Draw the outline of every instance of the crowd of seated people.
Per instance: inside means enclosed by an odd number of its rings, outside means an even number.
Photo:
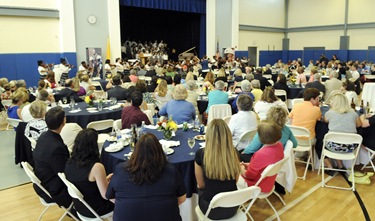
[[[366,147],[375,148],[372,133],[375,123],[374,116],[359,116],[348,107],[352,99],[358,104],[357,88],[361,86],[361,78],[359,73],[375,74],[366,63],[331,61],[322,60],[305,68],[299,60],[284,64],[280,61],[276,65],[278,81],[273,85],[262,75],[272,73],[270,67],[254,69],[240,60],[230,61],[235,74],[227,73],[225,58],[201,59],[195,58],[178,62],[155,63],[150,58],[146,65],[132,64],[127,67],[129,75],[121,73],[113,75],[107,86],[108,97],[115,97],[119,100],[127,100],[128,104],[122,110],[122,128],[130,128],[131,124],[141,125],[142,121],[151,124],[146,114],[141,111],[147,109],[147,104],[156,104],[159,116],[172,116],[177,123],[188,122],[194,119],[198,113],[197,105],[198,93],[202,92],[197,83],[201,81],[207,91],[208,105],[206,113],[213,104],[228,104],[228,83],[232,82],[239,86],[234,86],[231,92],[238,93],[238,98],[231,103],[239,110],[232,117],[228,125],[221,119],[212,120],[208,125],[206,136],[206,147],[197,152],[195,158],[195,174],[199,190],[199,207],[205,213],[213,196],[218,193],[238,189],[238,179],[244,187],[254,185],[265,167],[282,159],[286,141],[291,139],[294,148],[297,142],[286,124],[288,116],[292,125],[306,127],[310,132],[310,138],[314,144],[316,137],[315,125],[323,117],[320,108],[320,92],[324,93],[323,99],[331,105],[323,120],[328,123],[329,131],[356,133],[359,126]],[[117,167],[112,178],[105,173],[103,165],[98,162],[97,146],[88,141],[96,141],[97,133],[90,129],[85,129],[77,136],[71,158],[67,155],[59,134],[65,124],[64,111],[56,105],[56,101],[50,92],[55,82],[49,80],[48,75],[38,83],[37,99],[33,103],[29,98],[30,93],[23,82],[0,79],[1,100],[13,100],[8,109],[8,116],[29,122],[26,135],[38,140],[35,153],[37,175],[44,179],[51,178],[49,173],[65,172],[70,180],[78,186],[83,183],[80,189],[89,184],[96,193],[92,206],[105,213],[114,209],[115,213],[115,220],[122,220],[125,215],[131,214],[131,209],[121,210],[121,205],[134,206],[124,190],[124,183],[128,183],[134,191],[144,188],[154,188],[173,179],[171,186],[164,186],[168,191],[163,209],[168,210],[172,220],[179,220],[178,205],[184,202],[186,190],[180,176],[165,160],[165,156],[157,139],[151,135],[146,135],[139,140],[134,157]],[[66,80],[64,89],[60,90],[57,94],[68,98],[72,97],[78,101],[93,88],[87,75],[80,73],[75,77]],[[274,89],[288,89],[288,78],[297,78],[297,84],[307,85],[302,92],[303,102],[295,105],[289,114],[286,105],[275,94]],[[55,162],[45,162],[42,160],[54,153],[44,153],[42,141],[47,142],[51,140],[55,141],[53,148],[59,149],[61,165],[53,171],[46,171],[42,168]],[[234,215],[237,208],[219,208],[211,211],[210,218],[223,219]],[[242,133],[257,128],[258,132],[251,143],[247,145],[239,144],[239,138]],[[60,199],[59,191],[53,188],[62,188],[59,182],[53,180],[58,184],[50,186],[53,197],[63,205],[72,200]],[[148,148],[154,148],[152,159],[143,164],[139,161],[147,152]],[[92,148],[89,160],[80,158],[80,148]],[[274,180],[262,184],[262,190],[267,191],[273,186]],[[309,83],[304,72],[308,67],[313,74]],[[324,72],[330,78],[322,84],[321,79]],[[327,167],[333,167],[333,161],[325,159]],[[143,76],[152,78],[150,82],[144,82]],[[208,72],[203,72],[203,63],[208,66]],[[338,160],[337,167],[342,168],[342,164]],[[347,79],[343,83],[338,77]],[[119,203],[114,205],[108,199]],[[94,203],[101,204],[98,208]],[[252,165],[262,165],[256,168]],[[241,165],[240,160],[246,162]]]

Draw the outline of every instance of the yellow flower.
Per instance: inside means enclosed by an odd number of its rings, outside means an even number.
[[[89,96],[86,96],[85,99],[85,101],[87,104],[91,102],[91,100]]]
[[[176,131],[177,129],[177,124],[173,121],[168,121],[168,126],[171,131]]]

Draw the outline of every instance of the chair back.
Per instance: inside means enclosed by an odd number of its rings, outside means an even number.
[[[151,111],[152,110],[144,110],[143,113],[145,113],[148,118],[151,124],[153,121],[153,115]]]
[[[22,122],[22,120],[18,119],[11,118],[7,118],[6,120],[8,123],[10,125],[14,127],[17,127],[20,122]]]
[[[263,179],[267,177],[270,177],[275,175],[280,171],[284,164],[288,159],[288,157],[283,156],[285,157],[281,160],[273,164],[268,165],[263,171],[260,178],[255,185],[256,186],[258,186]]]
[[[147,103],[147,105],[148,111],[149,109],[151,111],[152,117],[155,113],[155,104],[151,103]],[[150,122],[152,122],[151,120]]]
[[[210,121],[214,119],[221,118],[223,118],[227,116],[231,116],[232,114],[231,106],[228,104],[219,104],[215,105],[211,105],[209,110],[207,123],[208,125]]]
[[[89,209],[92,214],[96,217],[101,220],[101,218],[91,207],[83,198],[84,198],[83,194],[76,188],[74,184],[67,180],[65,174],[60,172],[58,175],[63,182],[67,187],[69,195],[73,198],[77,199]]]
[[[219,193],[214,196],[211,201],[209,207],[206,212],[205,215],[205,219],[207,218],[209,213],[211,209],[218,207],[222,207],[226,208],[228,207],[232,207],[244,204],[246,202],[251,199],[253,199],[250,203],[250,204],[246,210],[247,211],[248,211],[261,191],[260,187],[255,186],[251,186],[246,188],[233,191]]]
[[[122,120],[120,119],[116,120],[114,120],[113,125],[113,131],[116,131],[116,129],[121,130],[122,128]]]
[[[108,120],[103,120],[90,122],[87,126],[87,128],[92,128],[98,131],[101,131],[106,129],[111,128],[113,127],[114,121],[113,119],[106,119]]]
[[[82,129],[77,123],[66,123],[64,127],[62,129],[60,135],[63,140],[64,144],[67,145],[69,152],[71,153],[72,151],[75,139],[78,134]]]
[[[229,124],[231,117],[232,116],[227,116],[222,119],[225,121],[229,126]]]
[[[287,106],[287,92],[285,90],[279,89],[275,89],[275,95],[280,98],[280,97],[284,97],[284,102]]]
[[[12,100],[10,99],[8,100],[1,100],[1,102],[6,111],[8,110],[9,106],[11,106],[12,102]]]
[[[96,99],[97,98],[107,99],[107,92],[106,92],[102,90],[95,90],[93,93]]]
[[[239,145],[241,142],[241,145],[246,145],[250,143],[253,139],[253,138],[256,134],[257,133],[257,129],[252,129],[254,130],[250,130],[241,134],[240,139],[238,143]]]
[[[32,149],[32,151],[35,149],[36,145],[36,140],[31,137],[26,136],[26,138],[30,141]]]
[[[303,98],[294,98],[296,99],[292,99],[292,108],[293,108],[295,104],[301,103],[305,101],[304,100]]]
[[[21,162],[21,164],[28,177],[30,178],[31,182],[35,184],[46,194],[50,197],[51,197],[50,193],[41,185],[41,181],[39,179],[35,174],[33,170],[33,168],[28,162],[24,161],[25,162]]]
[[[299,146],[311,146],[310,134],[309,130],[303,127],[297,126],[288,125],[291,130],[297,141]]]
[[[104,91],[102,87],[100,82],[98,81],[92,81],[91,84],[93,86],[97,89],[96,90],[100,89],[100,91]]]
[[[323,143],[323,149],[324,149],[328,151],[330,150],[325,149],[326,144],[330,141],[335,143],[342,144],[358,144],[358,146],[353,153],[355,156],[356,158],[361,147],[362,141],[363,139],[361,135],[352,133],[343,133],[333,132],[329,132],[324,136]],[[342,153],[345,154],[347,153]]]

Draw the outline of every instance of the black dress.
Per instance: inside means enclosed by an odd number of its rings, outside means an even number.
[[[177,198],[186,194],[186,190],[181,176],[178,172],[172,165],[168,163],[157,181],[153,183],[144,183],[140,186],[132,181],[132,177],[125,169],[126,162],[117,165],[110,183],[109,184],[106,195],[110,199],[115,198],[116,202],[113,217],[113,221],[128,221],[141,220],[164,221],[179,221],[181,220]]]
[[[217,194],[223,192],[227,192],[237,190],[236,180],[228,180],[222,181],[218,180],[214,180],[207,178],[205,174],[204,175],[205,188],[200,190],[199,191],[199,206],[202,212],[205,213],[209,206],[211,199]],[[208,218],[216,220],[223,219],[227,219],[232,217],[237,213],[238,206],[235,207],[225,208],[218,207],[210,211]],[[195,161],[198,165],[202,167],[204,174],[204,170],[203,159],[204,153],[203,149],[199,149],[196,153],[195,157]]]
[[[76,186],[79,191],[83,194],[85,200],[99,216],[104,215],[114,210],[114,205],[111,201],[103,199],[97,186],[96,181],[92,182],[88,180],[89,174],[92,168],[96,162],[92,162],[87,166],[83,167],[79,167],[74,161],[68,161],[65,167],[65,174],[67,179]],[[79,213],[84,216],[94,218],[96,217],[88,210],[86,206],[81,203],[78,199],[73,199],[75,209]]]
[[[358,133],[363,137],[363,141],[362,144],[367,147],[373,150],[375,150],[375,115],[374,115],[368,119],[369,121],[370,126],[366,128],[361,128],[360,132]]]

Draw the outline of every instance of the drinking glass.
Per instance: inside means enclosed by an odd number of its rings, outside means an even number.
[[[112,105],[116,105],[117,103],[117,98],[116,97],[112,97],[110,98],[111,104]]]
[[[67,103],[67,99],[68,98],[64,97],[62,99],[63,104],[66,104]]]
[[[189,139],[188,137],[188,145],[192,150],[195,145],[195,138],[194,137],[190,137]],[[189,151],[189,155],[195,155],[195,152],[191,151],[190,153]]]

